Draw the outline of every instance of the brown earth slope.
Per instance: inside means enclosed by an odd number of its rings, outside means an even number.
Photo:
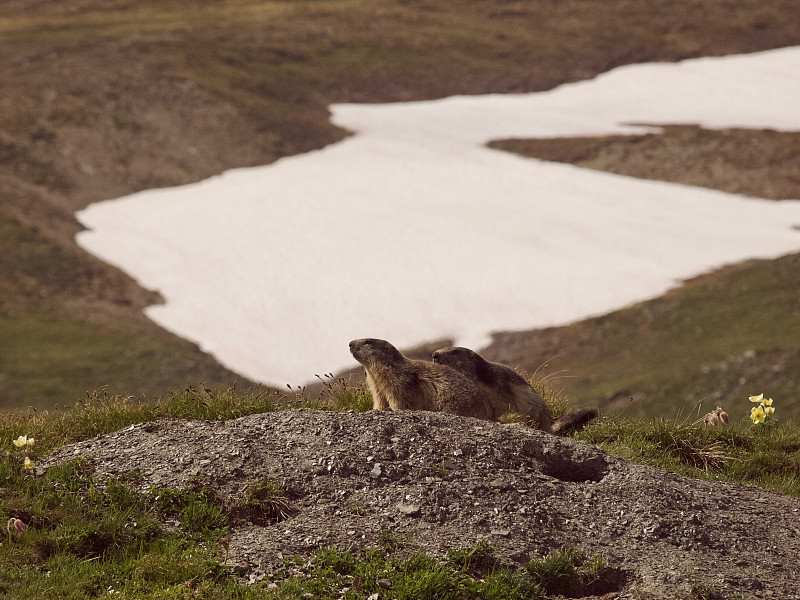
[[[142,316],[141,309],[159,298],[121,273],[87,255],[73,243],[79,227],[72,214],[89,203],[147,188],[188,183],[233,167],[268,163],[283,156],[323,146],[346,135],[327,123],[327,106],[330,102],[407,100],[473,93],[534,91],[593,76],[620,64],[755,51],[800,43],[796,0],[688,0],[678,5],[666,0],[644,3],[637,0],[509,2],[478,0],[443,3],[415,0],[300,2],[233,0],[225,3],[164,1],[84,0],[77,2],[7,0],[0,2],[0,370],[0,407],[71,403],[89,390],[108,384],[112,393],[156,394],[201,379],[224,386],[238,378],[193,345],[162,331]]]

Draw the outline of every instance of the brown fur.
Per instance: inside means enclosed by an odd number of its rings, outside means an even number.
[[[470,378],[447,366],[425,361],[408,359],[389,343],[383,340],[368,338],[350,341],[350,353],[366,368],[367,382],[373,397],[374,410],[421,410],[440,411],[486,419],[489,408],[480,391]]]
[[[531,424],[544,431],[551,432],[563,432],[580,428],[598,415],[595,409],[583,409],[569,413],[554,422],[543,399],[522,376],[508,366],[487,361],[474,351],[460,347],[448,347],[433,352],[433,363],[450,366],[471,378],[485,397],[489,398],[492,408],[492,419],[497,419],[504,413],[516,413],[521,415]]]

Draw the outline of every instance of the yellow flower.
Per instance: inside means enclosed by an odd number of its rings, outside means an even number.
[[[32,469],[34,465],[34,463],[30,458],[26,456],[24,460],[24,467],[27,469]]]
[[[754,424],[759,424],[765,422],[766,414],[763,408],[760,405],[752,408],[750,417]]]
[[[774,413],[775,409],[774,407],[766,405],[762,405],[764,410],[765,414],[769,415]]]
[[[774,399],[770,398],[767,400],[763,400],[761,401],[761,405],[767,407],[772,406],[773,400]]]
[[[757,396],[750,396],[749,399],[752,402],[757,402],[759,403],[763,401],[763,393]]]

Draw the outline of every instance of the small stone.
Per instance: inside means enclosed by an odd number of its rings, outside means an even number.
[[[409,504],[399,503],[397,507],[400,513],[409,516],[418,516],[421,511],[420,505],[414,504]]]
[[[252,584],[262,581],[265,577],[265,574],[262,572],[254,572],[249,575],[249,583]]]
[[[510,535],[510,530],[504,529],[498,529],[494,530],[491,530],[491,534],[494,535],[506,536]]]
[[[374,467],[371,471],[370,473],[371,477],[376,478],[377,478],[382,475],[382,471],[380,463],[376,463]]]
[[[385,589],[389,589],[393,586],[390,580],[383,578],[379,578],[381,579],[377,579],[376,583],[380,588]]]

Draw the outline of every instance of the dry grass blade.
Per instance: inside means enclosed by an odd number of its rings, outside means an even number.
[[[722,444],[718,441],[709,442],[690,435],[685,435],[684,431],[671,434],[672,444],[665,449],[674,455],[685,464],[705,470],[718,470],[723,468],[730,462],[735,459],[722,450]]]

